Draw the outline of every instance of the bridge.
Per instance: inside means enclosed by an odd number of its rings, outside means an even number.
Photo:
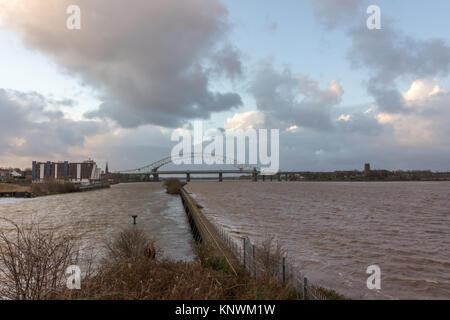
[[[222,183],[224,174],[232,174],[251,175],[253,181],[257,181],[259,176],[261,176],[264,182],[267,178],[273,181],[273,176],[260,175],[262,171],[258,167],[245,164],[240,164],[235,159],[231,159],[223,156],[210,155],[198,153],[191,153],[182,156],[174,157],[167,157],[142,167],[135,169],[117,171],[112,173],[126,175],[134,175],[152,177],[151,181],[159,182],[159,175],[185,175],[188,183],[191,179],[191,175],[218,175],[218,180]],[[178,161],[182,161],[195,158],[214,160],[218,164],[232,165],[235,169],[223,170],[214,170],[210,169],[206,170],[168,170],[164,171],[158,170],[164,166]],[[286,176],[286,181],[288,178],[287,173],[280,172],[275,175],[280,182],[283,174]]]

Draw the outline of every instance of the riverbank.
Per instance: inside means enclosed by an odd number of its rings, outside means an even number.
[[[45,182],[43,183],[33,183],[29,185],[18,185],[14,184],[0,183],[0,197],[25,198],[45,196],[52,195],[62,194],[74,192],[80,192],[96,190],[110,187],[110,183],[102,183],[87,185],[83,186],[83,185],[67,182],[62,183],[60,182]]]
[[[131,252],[125,247],[130,246],[129,241],[126,246],[118,245],[122,250],[111,252],[93,276],[84,279],[81,290],[73,291],[66,291],[56,298],[67,299],[108,299],[131,300],[260,300],[268,299],[281,300],[294,300],[299,298],[294,289],[279,283],[269,276],[264,276],[254,279],[241,270],[236,276],[222,258],[218,257],[204,246],[198,245],[195,250],[198,257],[194,262],[177,262],[161,259],[157,255],[156,259],[150,259],[142,254],[135,256],[124,253],[124,251]],[[145,241],[138,244],[130,244],[134,247],[142,247]],[[133,232],[139,232],[138,228]]]
[[[262,276],[269,276],[273,281],[277,281],[281,285],[291,288],[300,299],[325,300],[345,299],[345,297],[335,291],[318,286],[309,284],[306,277],[302,276],[290,263],[286,258],[287,252],[284,247],[275,241],[274,237],[268,237],[258,246],[253,243],[246,236],[237,242],[233,238],[223,227],[216,224],[208,219],[201,210],[202,206],[190,196],[188,192],[181,186],[179,192],[182,202],[186,212],[193,236],[196,242],[208,248],[210,253],[214,253],[216,258],[220,258],[227,267],[235,276],[243,272],[252,278],[257,279]]]
[[[22,202],[20,207],[13,204],[0,205],[0,216],[12,221],[20,221],[28,226],[34,221],[40,221],[40,230],[44,232],[55,230],[64,237],[62,244],[75,243],[74,247],[83,248],[82,254],[75,254],[71,264],[78,264],[86,277],[82,278],[81,290],[67,290],[63,287],[58,287],[56,291],[49,289],[49,296],[43,296],[39,299],[211,299],[300,299],[298,293],[290,287],[279,282],[268,271],[255,277],[243,268],[237,268],[237,275],[230,269],[223,257],[199,244],[194,244],[183,208],[178,196],[167,195],[158,184],[128,184],[115,186],[105,192],[55,196]],[[108,243],[119,236],[125,225],[135,228],[132,224],[131,214],[137,214],[137,227],[142,230],[149,239],[156,239],[156,259],[148,259],[148,255],[140,249],[138,257],[133,259],[121,253],[109,254]],[[0,230],[11,230],[10,225],[0,220]],[[62,286],[65,282],[65,273],[61,271]],[[35,251],[34,257],[47,257]],[[145,246],[149,240],[142,240],[140,247]],[[14,234],[9,233],[10,239],[17,239]],[[32,246],[30,250],[38,250],[38,246]],[[76,256],[84,258],[76,260]]]
[[[294,265],[313,283],[335,290],[352,299],[446,299],[450,291],[448,280],[448,258],[441,244],[449,239],[448,209],[450,205],[448,194],[450,182],[321,182],[261,183],[225,181],[221,184],[207,181],[191,181],[186,188],[203,207],[204,214],[227,232],[242,246],[242,237],[247,237],[259,244],[267,234],[273,234],[287,248]],[[380,266],[383,277],[381,290],[368,290],[366,269],[372,265]]]
[[[101,263],[96,267],[91,259],[82,262],[90,268],[83,274],[80,290],[72,290],[66,288],[65,271],[69,265],[79,265],[80,252],[69,234],[59,235],[53,231],[44,231],[37,225],[29,225],[25,228],[12,223],[12,231],[6,234],[0,229],[0,246],[3,250],[0,260],[0,265],[4,265],[0,282],[0,296],[15,300],[26,299],[51,300],[90,300],[94,299],[105,300],[164,300],[168,299],[191,300],[241,300],[280,299],[287,300],[298,299],[295,290],[274,280],[269,273],[256,279],[254,279],[240,269],[238,275],[233,274],[224,261],[205,246],[199,245],[195,248],[198,258],[193,262],[173,261],[165,259],[161,250],[156,249],[156,256],[150,255],[148,249],[150,243],[153,248],[153,243],[142,229],[132,226],[115,235],[106,245]],[[23,274],[16,269],[25,270],[36,263],[49,266],[46,271],[33,269]],[[7,263],[12,259],[16,262],[14,267]],[[17,255],[15,247],[25,254]],[[35,246],[38,241],[41,245]]]

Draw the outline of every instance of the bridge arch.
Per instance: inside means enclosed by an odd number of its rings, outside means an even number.
[[[231,165],[236,168],[243,171],[246,170],[259,170],[257,166],[253,166],[246,164],[240,164],[234,159],[229,158],[225,156],[217,155],[211,155],[200,153],[190,153],[188,154],[183,154],[182,156],[172,157],[168,157],[164,158],[140,168],[125,170],[118,171],[117,173],[128,174],[146,174],[157,173],[158,169],[168,164],[188,159],[196,158],[200,158],[204,159],[207,158],[211,160],[215,160],[219,164],[224,164]]]

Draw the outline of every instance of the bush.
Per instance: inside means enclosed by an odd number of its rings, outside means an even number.
[[[144,232],[134,226],[119,233],[107,247],[106,256],[94,270],[86,272],[81,280],[81,290],[68,290],[65,285],[65,271],[69,265],[79,262],[78,253],[74,248],[73,239],[66,236],[58,236],[52,231],[43,232],[37,224],[24,228],[11,222],[13,227],[9,237],[0,231],[0,296],[12,299],[110,299],[201,300],[243,299],[252,300],[277,299],[299,299],[298,295],[292,287],[282,284],[274,278],[266,275],[253,279],[247,272],[239,272],[238,277],[232,273],[223,259],[215,252],[199,246],[200,259],[193,262],[177,262],[161,259],[159,254],[156,259],[149,259],[145,252],[149,241]]]
[[[168,194],[172,194],[175,195],[180,193],[180,189],[187,184],[182,182],[178,179],[176,178],[170,178],[164,181],[164,185],[166,186],[166,191]]]
[[[65,193],[76,192],[80,190],[80,186],[73,183],[65,181],[61,182],[57,181],[48,181],[41,183],[33,183],[31,188],[31,192],[36,195],[39,196],[57,194]]]
[[[287,257],[287,250],[277,241],[275,241],[275,237],[273,235],[269,236],[266,236],[264,241],[262,241],[257,254],[256,258],[259,265],[262,269],[263,273],[271,277],[276,275],[279,270],[279,262],[282,261],[283,257]]]
[[[114,238],[112,242],[106,245],[107,252],[106,259],[108,260],[107,263],[111,262],[130,261],[136,261],[148,256],[147,252],[149,245],[153,246],[154,241],[150,241],[143,230],[135,226],[124,229],[124,230]]]
[[[148,241],[141,231],[125,230],[113,241],[113,249],[109,248],[107,257],[92,276],[86,277],[82,280],[81,290],[61,292],[60,299],[93,299],[136,300],[140,299],[151,300],[185,300],[260,299],[298,299],[298,295],[291,287],[281,284],[273,278],[265,277],[254,279],[244,272],[236,276],[230,271],[226,262],[212,251],[200,245],[197,250],[201,258],[193,262],[176,262],[163,259],[149,259],[140,253]],[[130,235],[133,240],[127,241],[127,235]],[[140,245],[135,241],[143,241]]]
[[[74,247],[73,241],[67,236],[57,236],[53,230],[45,232],[36,224],[22,227],[6,219],[2,219],[12,226],[12,230],[8,235],[5,231],[0,231],[0,297],[19,300],[51,299],[55,297],[56,293],[66,281],[65,272],[68,266],[76,264],[78,256],[77,252]]]

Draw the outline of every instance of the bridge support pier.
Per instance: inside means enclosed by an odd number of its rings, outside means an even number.
[[[223,182],[223,173],[221,172],[219,172],[219,182]]]
[[[159,174],[155,173],[153,175],[153,181],[155,182],[159,182]]]
[[[278,172],[277,177],[278,181],[281,182],[282,180],[280,172],[279,174]]]
[[[186,173],[186,182],[190,182],[191,178],[190,180],[190,173]]]

